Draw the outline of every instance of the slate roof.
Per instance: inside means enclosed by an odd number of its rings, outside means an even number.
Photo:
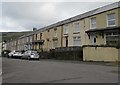
[[[78,15],[67,19],[56,23],[42,28],[37,30],[37,32],[41,32],[45,30],[49,29],[62,25],[75,21],[85,18],[91,16],[101,13],[107,11],[117,8],[120,8],[120,1],[118,2],[112,3],[112,4],[101,7],[90,11],[85,13],[81,14]]]

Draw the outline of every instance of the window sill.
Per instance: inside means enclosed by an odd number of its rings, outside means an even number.
[[[107,25],[107,27],[115,27],[117,25]]]
[[[75,32],[72,34],[79,34],[81,32]]]
[[[68,33],[64,34],[62,35],[68,35]]]
[[[98,29],[96,28],[89,28],[92,29]]]
[[[58,38],[57,37],[53,37],[53,40],[58,40]]]

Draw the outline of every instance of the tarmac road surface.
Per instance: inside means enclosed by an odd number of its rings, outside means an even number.
[[[36,61],[28,60],[12,59],[4,58],[3,61],[3,73],[2,77],[3,79],[3,83],[118,83],[118,67],[109,66],[99,65],[90,64],[72,63],[61,62],[45,60]]]

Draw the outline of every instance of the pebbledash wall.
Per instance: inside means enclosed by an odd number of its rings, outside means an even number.
[[[11,48],[16,47],[17,51],[19,46],[20,50],[24,50],[24,46],[28,46],[26,44],[27,37],[31,37],[31,39],[32,39],[30,44],[31,48],[32,49],[36,50],[41,51],[41,47],[43,51],[48,51],[51,49],[57,49],[63,47],[61,48],[73,47],[77,46],[81,47],[85,45],[108,45],[115,45],[119,44],[120,26],[120,2],[118,2],[102,7],[96,9],[70,18],[56,23],[40,29],[34,31],[34,32],[27,35],[24,35],[17,39],[16,42],[17,42],[14,47],[13,45]],[[119,56],[115,53],[117,53],[117,49],[109,47],[97,47],[97,51],[94,47],[83,47],[83,60],[102,61],[118,61],[118,59],[116,58],[114,60],[114,56],[110,55],[110,58],[108,54],[107,48],[109,51],[113,51],[111,53],[115,54],[116,57]],[[103,49],[104,51],[104,55],[100,54],[102,51]],[[40,44],[43,43],[43,45]],[[107,54],[108,56],[106,56]],[[10,47],[9,48],[10,50]],[[103,56],[100,56],[101,55]],[[95,57],[92,57],[93,56]]]

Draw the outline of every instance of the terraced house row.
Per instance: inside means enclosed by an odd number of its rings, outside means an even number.
[[[42,50],[45,51],[49,51],[50,49],[54,49],[62,47],[74,47],[78,46],[83,47],[83,60],[94,61],[119,61],[118,57],[120,52],[119,48],[116,48],[116,46],[119,46],[120,42],[119,43],[120,37],[120,2],[117,2],[112,4],[99,8],[93,10],[70,18],[56,23],[43,28],[37,29],[39,30],[34,30],[33,32],[26,35],[24,35],[15,40],[13,40],[9,42],[7,42],[7,49],[12,50],[27,50],[32,49],[40,51]]]

